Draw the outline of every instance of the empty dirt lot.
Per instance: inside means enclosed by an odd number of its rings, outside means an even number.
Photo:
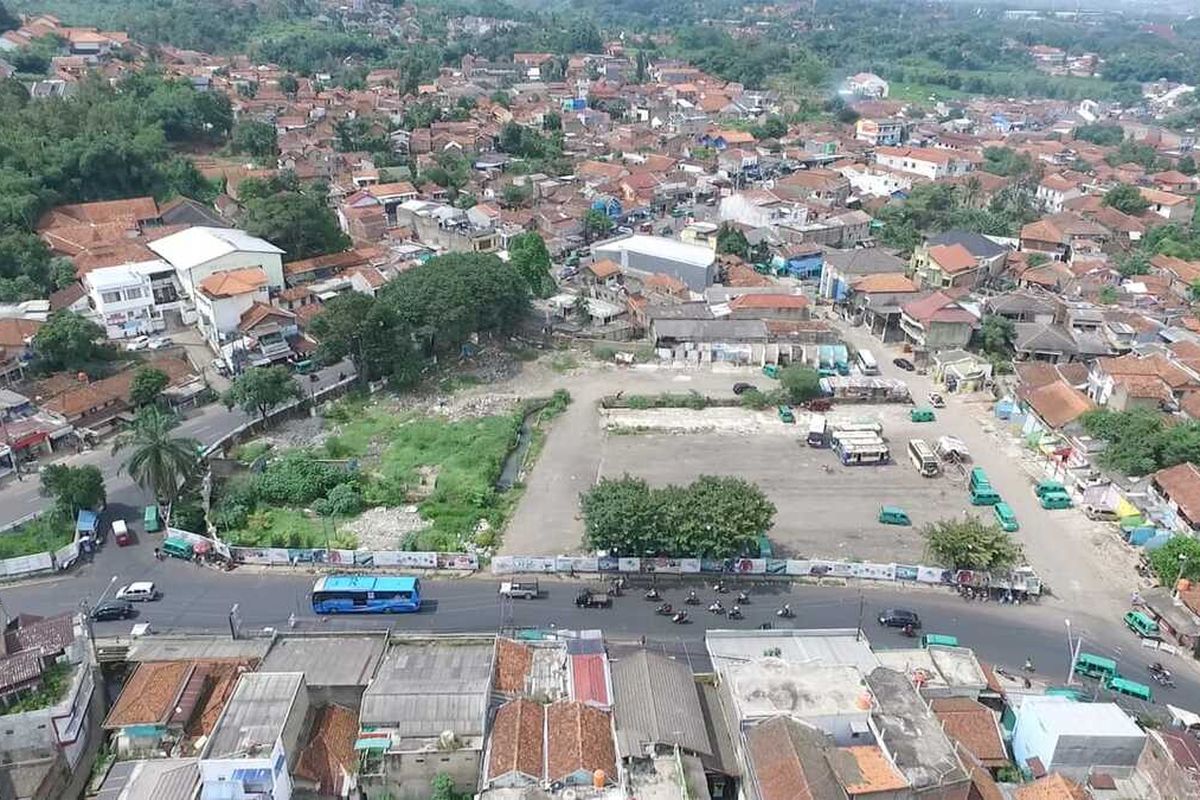
[[[778,507],[771,538],[779,554],[913,563],[920,560],[923,545],[916,529],[929,521],[961,514],[970,507],[962,484],[947,477],[922,478],[911,465],[906,450],[909,438],[936,439],[938,424],[911,424],[907,418],[908,406],[875,406],[832,414],[830,419],[877,418],[884,423],[884,435],[892,450],[893,463],[886,466],[843,467],[831,450],[806,447],[803,441],[809,419],[799,412],[796,425],[783,425],[771,411],[758,413],[738,409],[629,411],[616,412],[608,421],[620,430],[644,427],[694,432],[609,432],[602,444],[601,476],[615,477],[628,473],[656,485],[688,482],[703,474],[739,476],[757,484]],[[913,517],[912,528],[878,524],[876,518],[880,504],[899,505]],[[987,514],[991,510],[975,508],[974,513]]]

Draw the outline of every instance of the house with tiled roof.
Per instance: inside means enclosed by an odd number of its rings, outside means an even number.
[[[900,324],[906,340],[917,347],[932,351],[947,349],[961,349],[966,347],[978,322],[977,316],[948,294],[938,291],[923,298],[912,300],[902,306]]]
[[[198,329],[213,348],[217,349],[235,333],[242,315],[256,303],[267,303],[269,298],[267,275],[258,267],[215,272],[201,280],[196,288],[195,296]]]
[[[918,248],[914,251],[912,272],[914,280],[919,288],[928,289],[959,288],[971,288],[978,284],[982,275],[979,262],[962,244],[940,244]]]
[[[346,797],[356,790],[359,765],[358,752],[355,747],[358,731],[358,716],[355,710],[337,705],[326,705],[317,709],[308,740],[300,754],[292,774],[294,786],[297,790],[306,790],[325,797]]]
[[[109,377],[94,381],[70,380],[54,389],[42,389],[41,396],[50,398],[42,403],[42,409],[58,415],[77,428],[86,428],[101,433],[109,426],[114,424],[117,415],[131,409],[130,390],[135,369],[127,368]],[[164,372],[168,377],[168,387],[181,386],[195,379],[192,366],[184,360],[177,358],[156,358],[141,362]]]
[[[1040,253],[1052,259],[1070,262],[1080,253],[1099,253],[1102,246],[1112,235],[1105,227],[1070,212],[1063,212],[1039,219],[1022,227],[1019,234],[1020,251]]]
[[[1152,273],[1164,275],[1168,278],[1171,291],[1177,296],[1184,300],[1191,301],[1191,288],[1196,281],[1200,281],[1200,260],[1190,261],[1163,254],[1156,254],[1150,260],[1150,266]]]
[[[520,697],[504,704],[497,710],[492,723],[486,759],[485,777],[490,788],[513,788],[538,785],[545,779],[546,707],[528,698]]]
[[[1175,517],[1170,521],[1176,530],[1194,534],[1200,531],[1200,468],[1188,461],[1156,472],[1151,475],[1151,488],[1166,504]]]
[[[913,281],[902,272],[886,272],[866,275],[853,280],[847,310],[851,316],[861,315],[863,323],[873,335],[885,342],[900,341],[904,335],[900,327],[901,311],[903,305],[919,297],[919,291]]]
[[[561,700],[546,707],[546,779],[566,785],[594,786],[597,781],[604,785],[615,783],[619,779],[611,718],[608,712],[577,701]]]
[[[1120,410],[1137,405],[1159,408],[1164,403],[1177,402],[1185,392],[1200,389],[1200,381],[1192,374],[1158,352],[1147,356],[1129,355],[1112,358],[1101,358],[1094,361],[1089,374],[1088,395],[1100,405]]]
[[[1038,184],[1036,192],[1036,198],[1041,207],[1048,213],[1058,213],[1062,211],[1066,202],[1082,195],[1081,182],[1078,178],[1056,173],[1052,173],[1043,178]]]
[[[932,181],[960,176],[973,171],[977,159],[968,154],[940,148],[902,147],[877,147],[874,154],[875,163],[885,168],[917,175]]]
[[[1141,196],[1149,205],[1147,211],[1168,221],[1186,224],[1191,222],[1196,210],[1196,203],[1195,198],[1142,186],[1139,190]]]

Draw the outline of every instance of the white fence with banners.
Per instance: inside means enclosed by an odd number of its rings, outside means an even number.
[[[53,570],[55,565],[50,552],[44,552],[36,554],[0,560],[0,577],[12,577]]]
[[[270,548],[235,547],[229,548],[233,560],[238,563],[266,566],[282,566],[309,565],[354,568],[372,568],[431,569],[473,571],[479,568],[478,556],[474,554],[400,551],[381,551],[330,549]]]

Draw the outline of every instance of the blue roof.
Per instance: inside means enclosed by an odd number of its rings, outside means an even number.
[[[79,510],[77,518],[76,531],[85,531],[94,532],[98,526],[98,516],[96,512],[88,510]]]
[[[409,576],[334,575],[319,578],[314,587],[314,591],[320,590],[341,591],[353,590],[376,591],[405,591],[412,592],[416,590],[417,578]]]

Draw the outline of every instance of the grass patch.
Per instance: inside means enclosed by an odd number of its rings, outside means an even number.
[[[578,368],[579,364],[578,360],[574,354],[570,353],[560,353],[551,358],[549,364],[551,369],[557,373],[562,374]]]
[[[482,379],[475,375],[469,374],[454,374],[442,378],[438,383],[438,390],[445,393],[453,393],[460,390],[477,386],[483,383]]]
[[[242,445],[235,449],[234,458],[244,464],[251,464],[261,457],[265,455],[271,450],[272,446],[270,442],[263,440],[255,440]]]
[[[69,544],[74,539],[74,527],[72,521],[56,513],[51,512],[6,532],[0,533],[0,559],[6,559],[46,552],[54,551]]]
[[[335,548],[354,549],[357,545],[357,538],[352,534],[336,531],[336,523],[332,520],[325,522],[322,518],[310,516],[301,509],[272,507],[251,512],[244,528],[226,533],[224,537],[233,545],[250,547],[303,548],[324,548],[328,544]]]
[[[625,404],[628,408],[638,410],[661,408],[687,408],[695,410],[701,410],[709,406],[709,398],[695,391],[684,393],[663,393],[655,395],[631,395],[625,398]]]
[[[40,687],[22,695],[17,700],[0,709],[0,715],[12,715],[47,708],[55,705],[63,699],[69,686],[74,667],[69,663],[55,663],[42,673]]]

